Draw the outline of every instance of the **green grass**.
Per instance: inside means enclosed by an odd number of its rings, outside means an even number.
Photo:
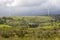
[[[4,24],[0,24],[0,28],[7,27],[12,27]]]
[[[0,24],[0,32],[2,32],[2,31],[6,31],[6,32],[4,32],[5,34],[7,33],[9,35],[11,33],[13,34],[14,32],[15,36],[14,37],[10,37],[10,38],[4,38],[4,37],[0,37],[0,40],[54,40],[55,39],[55,40],[60,40],[58,33],[59,34],[59,32],[56,32],[57,34],[53,33],[54,31],[59,31],[59,30],[54,30],[55,27],[57,29],[57,28],[60,28],[60,22],[49,22],[50,20],[56,20],[53,18],[52,17],[48,17],[48,16],[15,16],[13,17],[12,15],[11,17],[6,17],[6,18],[13,18],[11,20],[10,19],[6,19],[7,22],[3,24]],[[26,21],[27,22],[27,25],[30,21],[32,23],[40,22],[39,26],[35,28],[29,28],[29,26],[26,25],[23,25],[22,26],[19,24],[24,23]],[[23,38],[22,37],[18,37],[15,32],[17,31],[17,33],[19,33],[19,35],[23,29],[23,33],[26,31],[29,33],[25,34],[25,36]],[[51,33],[51,31],[53,31],[52,33],[54,35],[53,38],[52,35],[50,33],[51,37],[45,38],[44,37],[41,37],[40,38],[36,36],[42,35],[42,36],[48,36],[48,34],[47,33],[49,33],[50,32]],[[13,26],[9,26],[9,25],[13,24]],[[18,25],[16,27],[14,27],[15,25]],[[22,19],[24,22],[22,22]],[[2,18],[1,16],[0,18]],[[2,35],[0,34],[0,36]],[[21,34],[22,36],[23,34]],[[57,35],[57,36],[54,36]],[[52,24],[54,24],[52,25]],[[55,24],[57,24],[55,25]],[[3,28],[1,29],[1,28]],[[54,38],[54,37],[56,37]],[[42,26],[41,25],[42,25]],[[28,28],[27,28],[28,27]],[[42,32],[42,33],[41,32]],[[41,33],[41,34],[40,33]],[[47,34],[47,35],[46,35]]]

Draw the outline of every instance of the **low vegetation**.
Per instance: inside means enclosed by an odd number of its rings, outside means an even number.
[[[22,16],[18,16],[14,17],[0,17],[0,40],[60,40],[60,21],[58,17],[56,16],[52,17],[54,16],[49,17],[47,16],[24,16],[26,17]]]

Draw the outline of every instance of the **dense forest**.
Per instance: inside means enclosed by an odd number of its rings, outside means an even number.
[[[60,16],[13,16],[15,17],[10,16],[8,17],[0,17],[0,40],[60,40]]]

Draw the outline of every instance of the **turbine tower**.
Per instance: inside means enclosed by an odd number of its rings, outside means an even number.
[[[50,16],[50,11],[48,7],[48,16]]]
[[[50,10],[49,9],[50,9],[48,5],[48,15],[49,17],[50,15]]]

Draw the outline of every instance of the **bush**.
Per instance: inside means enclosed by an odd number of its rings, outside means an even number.
[[[6,22],[2,19],[0,19],[0,24],[4,24]]]
[[[1,30],[1,37],[6,38],[14,37],[15,35],[13,31],[7,30]]]
[[[10,36],[10,34],[6,33],[2,33],[1,36],[5,38],[9,38]]]
[[[39,26],[39,24],[37,23],[29,23],[29,27],[31,28],[35,28]]]
[[[16,35],[19,37],[22,37],[22,39],[25,35],[25,31],[21,31],[23,30],[19,31],[16,31]]]

